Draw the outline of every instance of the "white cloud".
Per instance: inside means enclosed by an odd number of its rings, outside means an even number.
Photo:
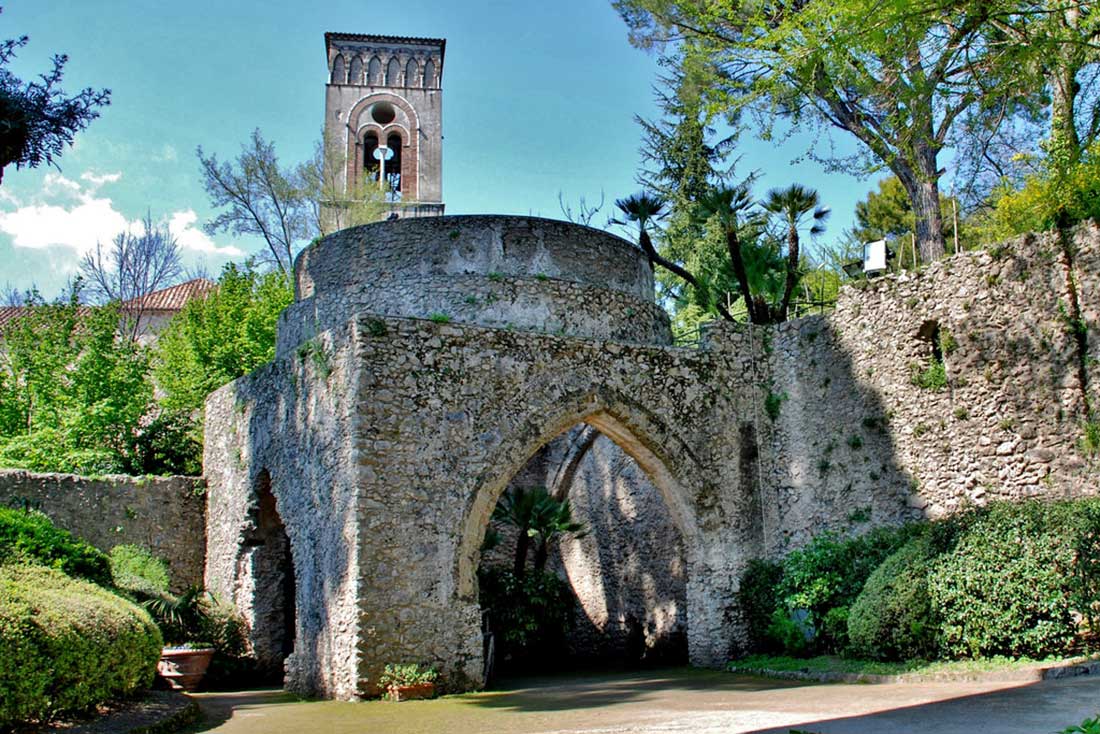
[[[117,182],[122,176],[121,172],[110,173],[98,175],[90,171],[86,171],[80,176],[81,180],[89,182],[95,190],[104,184]]]
[[[36,200],[28,202],[7,195],[0,200],[0,231],[11,236],[13,247],[33,249],[60,248],[70,250],[73,258],[66,257],[62,267],[70,270],[79,258],[96,247],[97,242],[107,243],[124,230],[135,231],[141,228],[140,220],[128,220],[116,207],[111,199],[97,192],[102,185],[119,181],[122,173],[97,174],[86,170],[77,182],[53,172],[47,174]],[[234,246],[219,246],[196,225],[199,216],[191,209],[171,212],[167,217],[168,226],[183,251],[227,257],[238,257],[245,253]]]
[[[218,255],[228,257],[238,257],[244,255],[243,251],[238,248],[231,246],[220,247],[203,231],[195,226],[199,216],[192,209],[172,213],[168,221],[168,229],[175,237],[180,248],[201,253]]]

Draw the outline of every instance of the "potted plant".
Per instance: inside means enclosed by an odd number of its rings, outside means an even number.
[[[166,643],[158,663],[158,673],[171,688],[189,691],[197,690],[216,650],[204,637],[207,630],[208,616],[202,590],[195,586],[178,596],[165,592],[150,595],[143,603],[160,628]]]
[[[386,689],[386,698],[393,701],[398,701],[433,698],[435,694],[435,682],[439,676],[435,669],[414,664],[387,664],[379,680],[380,686]]]

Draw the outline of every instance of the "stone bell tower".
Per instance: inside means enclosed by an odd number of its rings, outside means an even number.
[[[343,33],[325,33],[329,77],[326,89],[325,138],[346,151],[345,191],[362,184],[386,186],[392,210],[402,217],[435,216],[443,214],[441,177],[442,161],[442,85],[445,39],[415,38]]]

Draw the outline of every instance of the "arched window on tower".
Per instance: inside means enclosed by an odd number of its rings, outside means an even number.
[[[366,175],[365,180],[371,184],[377,185],[379,173],[379,162],[374,155],[379,146],[379,139],[376,133],[372,132],[368,132],[364,138],[364,167]]]
[[[380,84],[382,69],[381,62],[377,56],[371,58],[368,67],[368,77],[367,84],[374,86]]]
[[[423,86],[426,88],[435,88],[435,64],[430,58],[425,64]]]
[[[362,78],[363,70],[363,64],[361,59],[357,56],[355,56],[350,63],[350,70],[348,84],[361,85],[363,82]]]
[[[336,84],[342,84],[346,83],[346,70],[343,56],[337,55],[333,64],[331,83]]]
[[[402,182],[402,139],[400,135],[396,133],[391,133],[387,139],[387,145],[393,153],[392,157],[386,162],[386,178],[395,200],[401,200]]]
[[[387,86],[399,86],[400,64],[396,57],[390,60],[387,66],[385,84]]]
[[[415,59],[410,59],[406,66],[406,76],[405,87],[419,87],[419,68]]]

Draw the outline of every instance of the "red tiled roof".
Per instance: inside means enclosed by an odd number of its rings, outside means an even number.
[[[18,306],[4,306],[0,308],[0,330],[6,325],[21,316],[24,312],[24,307]]]
[[[155,291],[143,297],[126,302],[122,307],[122,311],[140,311],[147,314],[153,312],[172,314],[181,310],[191,299],[203,297],[216,287],[216,283],[204,278],[196,278],[177,285]],[[0,332],[12,322],[26,314],[27,306],[2,306],[0,310]],[[82,307],[81,311],[87,310]]]
[[[122,307],[124,311],[137,310],[148,312],[152,311],[167,312],[178,312],[192,299],[204,296],[216,287],[213,282],[204,278],[197,278],[173,286],[155,291],[145,296],[125,302]]]

